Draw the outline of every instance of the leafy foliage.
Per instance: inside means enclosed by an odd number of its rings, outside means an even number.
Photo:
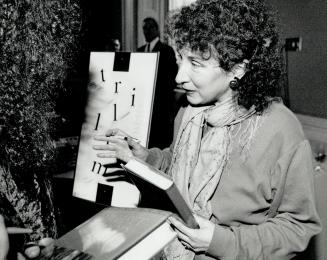
[[[0,124],[6,133],[1,135],[0,152],[1,164],[15,168],[15,172],[34,173],[46,172],[55,157],[55,149],[52,137],[56,127],[58,118],[55,113],[55,106],[58,95],[64,87],[64,83],[68,70],[74,67],[75,57],[79,48],[79,41],[81,29],[81,11],[78,0],[55,0],[51,1],[37,0],[0,0]]]

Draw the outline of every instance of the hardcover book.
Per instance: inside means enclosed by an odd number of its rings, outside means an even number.
[[[62,249],[70,253],[75,249],[82,253],[79,259],[104,259],[102,260],[117,259],[123,260],[132,259],[149,259],[154,256],[176,237],[176,233],[172,229],[166,219],[173,213],[165,211],[151,209],[139,208],[108,207],[97,214],[82,224],[58,239],[55,243],[57,248]]]
[[[139,191],[126,177],[117,171],[117,166],[113,167],[115,160],[108,164],[108,160],[101,159],[97,157],[97,151],[93,150],[93,145],[102,143],[94,140],[94,135],[104,135],[107,130],[111,128],[119,128],[140,141],[143,146],[147,146],[151,122],[152,108],[155,88],[158,59],[158,53],[103,52],[91,52],[90,56],[88,94],[88,98],[85,110],[85,118],[81,130],[79,141],[78,153],[75,171],[73,190],[73,196],[82,199],[106,205],[117,206],[137,206],[139,199]]]
[[[165,202],[165,198],[160,197],[160,190],[163,191],[171,206],[166,209],[171,211],[177,213],[179,217],[183,220],[188,227],[193,228],[199,228],[198,224],[195,219],[193,215],[191,210],[182,196],[177,187],[171,178],[167,175],[159,170],[148,164],[136,158],[129,161],[125,165],[121,165],[125,170],[141,179],[150,184],[158,188],[157,190],[150,189],[152,190],[145,196],[152,197],[156,197],[160,200],[154,205],[148,205],[151,206],[162,206]],[[139,183],[140,188],[141,194],[145,184],[136,181],[136,183]]]

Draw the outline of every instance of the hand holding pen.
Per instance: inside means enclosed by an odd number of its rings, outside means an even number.
[[[100,151],[96,154],[100,158],[115,158],[120,160],[124,162],[128,162],[131,158],[136,157],[142,160],[146,160],[149,153],[147,149],[140,144],[138,140],[130,136],[126,133],[119,129],[109,129],[104,135],[100,136],[95,136],[94,140],[101,141],[105,141],[106,143],[92,146],[94,149]]]
[[[53,255],[55,251],[55,240],[49,237],[45,237],[36,242],[30,242],[25,244],[24,247],[23,252],[17,252],[17,260],[38,259],[52,259]],[[6,227],[4,221],[3,215],[0,215],[0,260],[6,260],[8,256],[9,250],[9,236],[16,235],[29,234],[33,232],[30,228],[12,227]],[[69,260],[76,259],[77,255],[84,254],[77,250],[70,250],[65,256],[64,258],[59,258],[62,259]],[[84,259],[90,259],[89,257]]]
[[[0,215],[0,260],[5,260],[9,251],[9,235],[26,234],[32,233],[32,230],[27,228],[15,227],[6,227],[5,224],[4,219],[2,215]]]

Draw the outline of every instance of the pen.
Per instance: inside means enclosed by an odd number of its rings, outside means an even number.
[[[8,234],[28,234],[33,232],[32,230],[27,228],[13,227],[7,227],[6,229]]]
[[[136,139],[138,138],[123,136],[119,135],[115,135],[112,137],[115,137],[119,139],[127,141],[129,139],[131,139],[137,143],[140,143],[140,140]]]

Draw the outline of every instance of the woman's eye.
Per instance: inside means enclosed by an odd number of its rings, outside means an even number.
[[[194,67],[199,67],[203,65],[199,62],[195,60],[192,60],[191,63]]]

